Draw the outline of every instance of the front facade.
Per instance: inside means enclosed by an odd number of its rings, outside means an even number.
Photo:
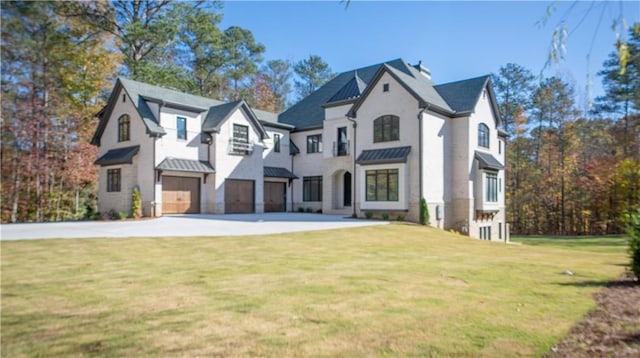
[[[504,189],[505,137],[488,76],[440,85],[433,85],[429,72],[420,64],[412,66],[399,59],[340,74],[320,89],[279,115],[251,109],[244,101],[226,103],[119,78],[108,104],[99,114],[100,122],[92,143],[99,147],[99,208],[101,212],[130,210],[132,189],[140,189],[145,217],[179,213],[236,213],[282,211],[320,212],[333,214],[384,217],[418,222],[421,198],[425,198],[430,214],[430,225],[445,229],[453,229],[473,237],[494,240],[506,240]]]

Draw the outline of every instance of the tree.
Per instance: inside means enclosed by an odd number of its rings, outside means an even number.
[[[262,54],[265,50],[264,45],[256,42],[250,31],[236,26],[233,26],[224,31],[223,43],[224,48],[227,53],[226,59],[226,63],[224,67],[225,77],[231,80],[233,84],[232,89],[228,95],[228,99],[239,99],[239,84],[245,79],[257,72],[257,67],[256,63],[262,61]]]
[[[287,106],[287,98],[291,90],[291,86],[290,82],[291,78],[291,62],[287,60],[271,60],[261,67],[261,73],[275,98],[275,112],[282,112]]]
[[[517,114],[530,109],[531,105],[531,92],[533,89],[533,83],[534,77],[529,70],[519,65],[513,63],[509,63],[504,66],[500,67],[498,74],[492,74],[492,82],[494,86],[501,115],[505,129],[510,134],[514,134],[514,124]]]
[[[334,75],[328,65],[322,60],[320,56],[314,55],[310,55],[307,59],[301,60],[294,65],[294,71],[300,80],[295,80],[295,85],[296,91],[300,99],[304,98],[312,93],[317,89],[334,77]]]
[[[82,217],[95,205],[90,202],[79,203],[82,197],[91,200],[90,195],[81,194],[90,191],[96,177],[95,168],[83,164],[94,160],[96,152],[85,140],[93,127],[90,120],[102,103],[99,99],[106,90],[120,60],[119,56],[103,45],[114,42],[112,38],[96,32],[84,22],[61,16],[64,4],[52,2],[2,2],[2,88],[3,129],[2,154],[2,221],[40,221]]]

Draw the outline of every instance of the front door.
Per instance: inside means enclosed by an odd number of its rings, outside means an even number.
[[[352,197],[351,182],[351,173],[349,172],[345,172],[343,176],[343,204],[346,208],[347,207],[351,206]]]

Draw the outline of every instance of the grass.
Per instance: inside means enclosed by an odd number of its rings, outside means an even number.
[[[258,356],[540,356],[567,333],[571,326],[595,305],[591,295],[621,272],[627,257],[617,238],[602,239],[584,251],[578,246],[554,247],[489,243],[415,225],[394,224],[385,226],[252,237],[57,240],[2,242],[2,263],[1,344],[3,356]],[[575,273],[574,277],[561,274],[567,268]]]

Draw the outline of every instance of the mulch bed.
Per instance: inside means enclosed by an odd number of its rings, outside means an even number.
[[[546,357],[640,357],[640,283],[632,273],[627,271],[616,280],[610,283],[601,291],[596,294],[597,307],[590,311],[586,317],[575,325],[566,338],[552,348]]]

